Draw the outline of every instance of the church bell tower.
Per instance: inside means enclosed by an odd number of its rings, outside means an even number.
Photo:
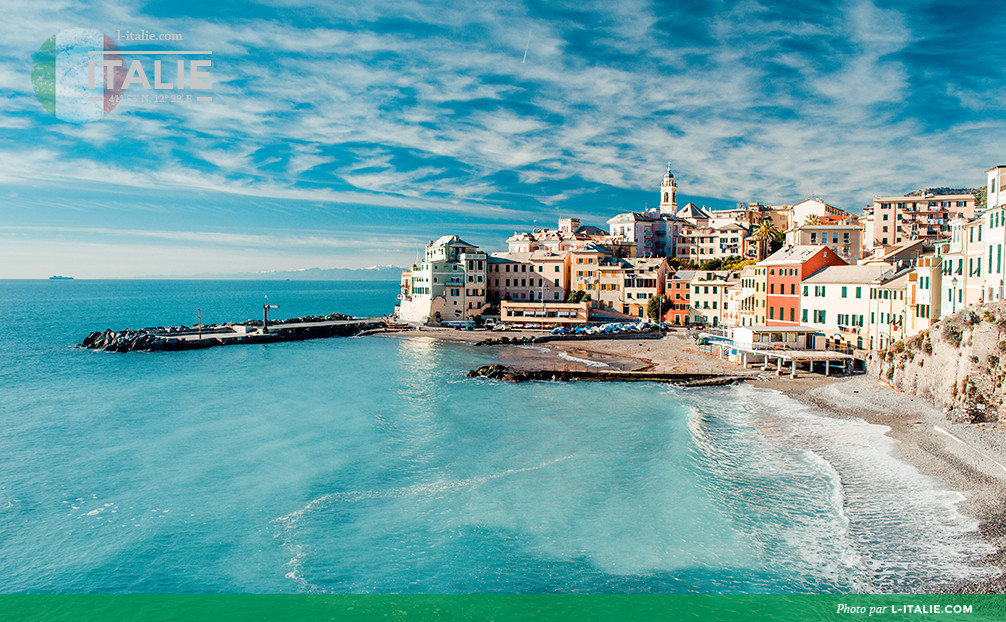
[[[665,214],[674,215],[677,210],[676,193],[677,187],[669,162],[668,164],[667,171],[662,181],[660,190],[661,194],[661,200],[659,204],[660,213]]]

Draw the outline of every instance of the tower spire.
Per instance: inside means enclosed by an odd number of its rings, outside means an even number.
[[[660,213],[672,215],[677,212],[676,192],[677,188],[675,179],[671,169],[671,163],[668,162],[666,174],[662,181],[660,191],[661,195],[660,208]]]

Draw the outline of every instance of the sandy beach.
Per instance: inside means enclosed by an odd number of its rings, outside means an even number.
[[[998,550],[983,562],[1000,569],[997,577],[980,583],[932,586],[933,591],[972,593],[1002,593],[1006,590],[1006,514],[1006,425],[955,423],[922,399],[900,392],[875,378],[863,374],[827,377],[802,371],[795,378],[755,369],[742,370],[738,365],[701,351],[683,331],[673,331],[662,339],[635,339],[549,342],[524,345],[491,345],[499,362],[518,368],[590,369],[605,366],[613,369],[714,373],[750,376],[750,386],[779,391],[835,417],[850,417],[889,427],[887,435],[896,440],[898,456],[951,489],[966,494],[960,509],[978,519],[982,536]],[[479,342],[491,336],[519,337],[542,335],[538,332],[487,333],[425,328],[421,331],[380,334],[384,336],[423,336],[452,341]]]

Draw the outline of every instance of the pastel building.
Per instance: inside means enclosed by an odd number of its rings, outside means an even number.
[[[670,270],[667,260],[663,258],[631,258],[612,260],[624,265],[623,274],[623,294],[621,312],[638,317],[646,317],[648,304],[650,299],[665,293],[667,275]]]
[[[517,253],[522,252],[527,253],[542,250],[558,253],[581,247],[590,242],[606,242],[610,237],[607,232],[599,228],[582,224],[580,220],[575,218],[563,218],[558,221],[558,230],[544,229],[536,230],[529,232],[516,232],[507,241],[509,252]]]
[[[677,239],[677,257],[699,263],[712,259],[724,259],[735,256],[742,257],[747,254],[749,244],[748,239],[750,232],[750,228],[735,222],[728,222],[716,228],[712,227],[697,227],[687,224],[683,224]]]
[[[905,337],[912,336],[924,330],[929,330],[933,323],[940,318],[942,282],[942,256],[938,254],[931,254],[919,258],[914,271],[910,273],[906,293],[906,318]]]
[[[752,326],[756,324],[755,301],[756,286],[755,275],[757,268],[753,265],[746,265],[739,274],[737,282],[728,289],[728,297],[727,301],[728,309],[724,317],[724,324],[735,326]]]
[[[790,217],[786,229],[803,225],[812,217],[816,217],[819,222],[833,223],[854,221],[858,218],[849,212],[830,205],[818,199],[807,199],[790,206]]]
[[[983,238],[985,227],[983,218],[975,218],[965,224],[964,232],[967,238],[965,249],[967,276],[965,294],[965,302],[967,306],[985,303],[985,278],[984,261],[986,253],[986,242]]]
[[[582,291],[590,294],[591,299],[596,300],[600,282],[600,269],[602,264],[612,257],[612,251],[605,247],[591,243],[571,251],[570,264],[570,291]]]
[[[941,300],[940,313],[942,318],[966,307],[965,297],[967,274],[965,269],[966,249],[965,220],[959,219],[951,223],[951,237],[945,244],[941,245],[942,253],[940,289],[941,287]]]
[[[1004,300],[1004,278],[1006,278],[1006,223],[1006,192],[1002,188],[1001,183],[1006,177],[1006,167],[998,166],[987,171],[987,207],[983,215],[986,234],[986,265],[984,283],[984,298],[987,302]]]
[[[906,318],[907,284],[911,268],[901,270],[891,269],[873,281],[870,286],[869,314],[867,322],[870,349],[886,349],[896,342],[904,339],[906,335],[905,322]]]
[[[532,253],[522,253],[500,252],[490,254],[487,260],[487,300],[493,304],[502,301],[564,301],[568,293],[569,283],[569,252],[536,251]]]
[[[869,265],[837,265],[824,267],[801,282],[801,301],[800,324],[820,330],[834,343],[839,343],[862,349],[869,345],[867,322],[870,311],[870,293],[873,282],[891,269],[890,265],[873,264]]]
[[[972,218],[976,214],[974,194],[966,193],[937,194],[928,190],[903,196],[876,197],[872,205],[865,207],[863,220],[865,228],[864,246],[868,251],[878,247],[893,246],[909,240],[927,239],[932,240],[948,237],[950,230],[950,223],[957,218]]]
[[[798,224],[785,232],[786,245],[825,245],[848,264],[855,264],[859,261],[862,251],[861,238],[862,230],[859,224],[850,222],[836,224]]]
[[[443,236],[426,247],[422,263],[403,273],[402,286],[396,313],[401,320],[409,322],[430,323],[467,320],[481,314],[486,305],[486,274],[487,256],[474,245],[465,242],[456,236]]]
[[[700,270],[694,272],[689,284],[691,308],[689,318],[691,323],[702,323],[707,325],[716,326],[726,323],[729,296],[728,292],[737,282],[737,273],[733,271],[706,271]]]

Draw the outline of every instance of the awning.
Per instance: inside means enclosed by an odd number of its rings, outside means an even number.
[[[737,302],[741,302],[754,295],[756,293],[753,291],[748,291],[747,293],[741,294],[740,296],[733,298]]]

